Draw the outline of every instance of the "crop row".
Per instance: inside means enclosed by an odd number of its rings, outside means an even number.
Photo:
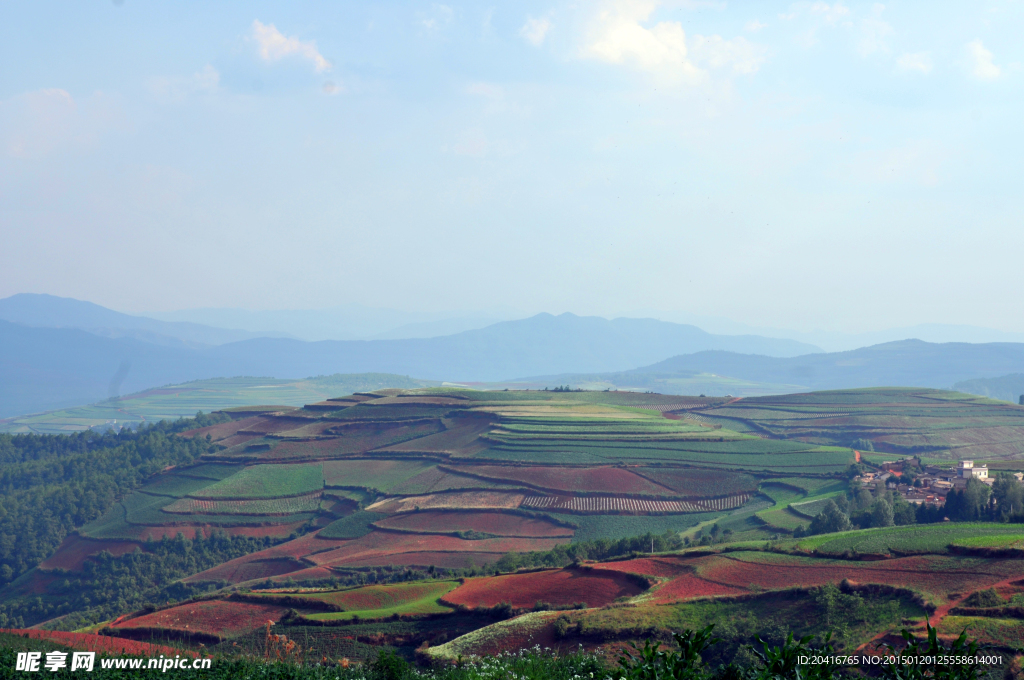
[[[631,404],[630,407],[646,410],[652,410],[660,412],[688,409],[693,409],[704,408],[710,405],[706,402],[694,402],[690,403],[658,404]]]
[[[322,493],[317,491],[310,494],[287,498],[238,500],[213,500],[190,498],[182,498],[161,509],[163,512],[177,514],[282,515],[317,511]]]
[[[193,494],[195,498],[212,499],[244,499],[286,497],[309,493],[323,488],[323,472],[321,464],[293,464],[291,465],[258,465],[244,468],[239,472]]]
[[[593,497],[529,496],[524,499],[521,507],[528,507],[556,511],[604,513],[615,512],[658,513],[683,513],[721,511],[739,507],[751,498],[749,494],[698,501],[674,501],[650,500],[622,497],[599,496]]]
[[[439,418],[408,423],[404,422],[364,424],[357,428],[344,427],[341,435],[333,438],[298,442],[287,441],[279,443],[259,458],[263,460],[281,460],[305,458],[331,458],[363,453],[380,448],[394,445],[443,431],[443,426]]]

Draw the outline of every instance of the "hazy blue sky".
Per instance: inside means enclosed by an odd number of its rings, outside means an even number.
[[[353,302],[406,309],[560,311],[608,315],[643,309],[718,315],[758,325],[863,330],[922,322],[969,323],[1023,332],[1024,153],[1024,5],[1020,2],[799,3],[737,2],[448,2],[8,2],[0,28],[0,297],[19,292],[44,292],[90,300],[125,312],[195,307],[310,308]]]

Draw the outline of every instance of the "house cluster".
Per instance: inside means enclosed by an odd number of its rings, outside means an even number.
[[[969,460],[960,461],[956,467],[922,466],[919,459],[912,458],[907,460],[887,461],[881,464],[879,472],[867,472],[853,480],[865,486],[875,486],[879,481],[884,482],[887,488],[896,490],[908,502],[918,504],[943,505],[947,494],[952,490],[962,490],[972,478],[989,485],[994,484],[994,478],[990,477],[987,465],[975,466],[973,461]],[[916,473],[912,484],[905,482],[901,479],[908,468]],[[1024,473],[1018,472],[1013,474],[1019,482],[1024,483]]]

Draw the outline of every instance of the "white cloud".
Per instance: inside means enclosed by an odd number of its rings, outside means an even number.
[[[200,93],[215,93],[219,86],[220,74],[212,65],[206,65],[202,70],[188,77],[176,76],[161,76],[150,78],[146,84],[151,93],[159,100],[167,102],[182,102],[191,94]]]
[[[745,24],[745,30],[749,32],[758,32],[763,29],[767,27],[767,25],[757,20],[751,20]]]
[[[701,82],[706,74],[689,60],[685,33],[680,23],[673,21],[661,22],[648,29],[641,25],[656,9],[657,3],[650,0],[620,0],[606,5],[598,14],[592,26],[588,43],[583,49],[584,56],[615,64],[629,63],[642,70],[662,73],[675,79],[693,83]]]
[[[906,53],[897,58],[897,66],[899,70],[906,72],[918,72],[924,74],[929,74],[933,66],[931,56],[929,52],[921,52],[917,53]]]
[[[519,33],[522,37],[534,46],[539,46],[543,43],[546,36],[552,25],[548,18],[544,18],[536,19],[529,16]]]
[[[336,95],[341,93],[344,91],[344,87],[332,81],[326,81],[322,86],[321,90],[324,94],[331,95]]]
[[[645,24],[660,4],[660,0],[614,0],[605,4],[593,21],[586,45],[582,51],[583,56],[617,64],[627,64],[675,82],[694,84],[705,82],[709,76],[708,69],[727,69],[734,74],[751,74],[757,71],[765,59],[765,49],[739,36],[730,40],[717,35],[706,36],[696,35],[689,41],[679,21],[662,21],[648,28]]]
[[[258,20],[254,20],[252,27],[252,37],[257,42],[261,58],[267,62],[273,62],[291,55],[297,55],[312,62],[316,71],[321,72],[330,70],[331,66],[330,62],[321,55],[316,46],[315,41],[301,41],[295,37],[287,38],[272,24],[265,25]]]
[[[993,80],[997,78],[1001,75],[1001,68],[993,62],[993,53],[985,48],[981,40],[974,40],[966,45],[972,73],[975,77],[981,80]]]
[[[717,35],[707,36],[696,35],[692,42],[692,52],[695,60],[702,65],[713,68],[730,68],[733,73],[746,75],[756,73],[765,59],[765,50],[742,37],[726,40]]]
[[[435,3],[432,7],[431,15],[421,18],[420,22],[422,26],[429,30],[439,29],[442,25],[450,23],[454,17],[454,11],[450,6]]]

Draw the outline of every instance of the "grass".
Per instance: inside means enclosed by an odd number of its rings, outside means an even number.
[[[239,472],[195,494],[196,498],[213,499],[240,499],[284,497],[301,495],[323,488],[323,465],[318,463],[305,464],[259,465],[244,468]]]
[[[355,539],[371,533],[374,529],[372,523],[387,516],[381,513],[366,511],[358,511],[352,515],[336,520],[320,531],[318,535],[325,538],[346,539]]]
[[[888,460],[911,455],[920,455],[948,461],[967,458],[978,460],[1022,460],[1024,456],[1024,410],[1014,404],[979,398],[961,393],[921,388],[871,388],[747,398],[730,404],[713,407],[702,412],[717,423],[769,433],[774,436],[823,444],[850,446],[857,440],[870,440],[877,453],[861,452],[868,460]]]
[[[848,551],[853,553],[882,554],[893,552],[904,553],[945,553],[949,545],[977,546],[979,540],[986,541],[985,547],[1010,546],[1024,539],[1024,525],[1003,525],[987,523],[943,523],[937,524],[868,529],[815,536],[796,542],[796,548],[828,555],[843,555]]]
[[[413,477],[433,468],[435,463],[428,461],[403,460],[338,460],[325,462],[323,470],[326,486],[374,489],[385,492]]]
[[[118,424],[152,422],[191,417],[199,410],[206,412],[235,407],[269,404],[300,406],[343,395],[390,387],[411,388],[437,384],[397,375],[368,373],[364,374],[341,374],[296,380],[248,377],[207,379],[157,388],[90,405],[0,420],[0,432],[58,434],[101,426],[116,420]]]
[[[721,517],[725,513],[692,513],[672,515],[573,515],[558,513],[550,513],[550,517],[556,521],[574,524],[577,528],[572,542],[590,541],[602,538],[613,540],[641,535],[649,533],[657,535],[663,534],[667,531],[680,532],[692,527],[703,521]]]
[[[439,603],[439,599],[460,585],[459,581],[448,581],[422,582],[381,586],[369,586],[352,591],[345,591],[304,596],[332,603],[347,603],[362,595],[361,599],[378,601],[382,606],[362,609],[351,609],[341,612],[329,612],[310,614],[306,617],[313,620],[350,620],[354,618],[376,619],[394,616],[441,613],[453,611],[451,607]]]

